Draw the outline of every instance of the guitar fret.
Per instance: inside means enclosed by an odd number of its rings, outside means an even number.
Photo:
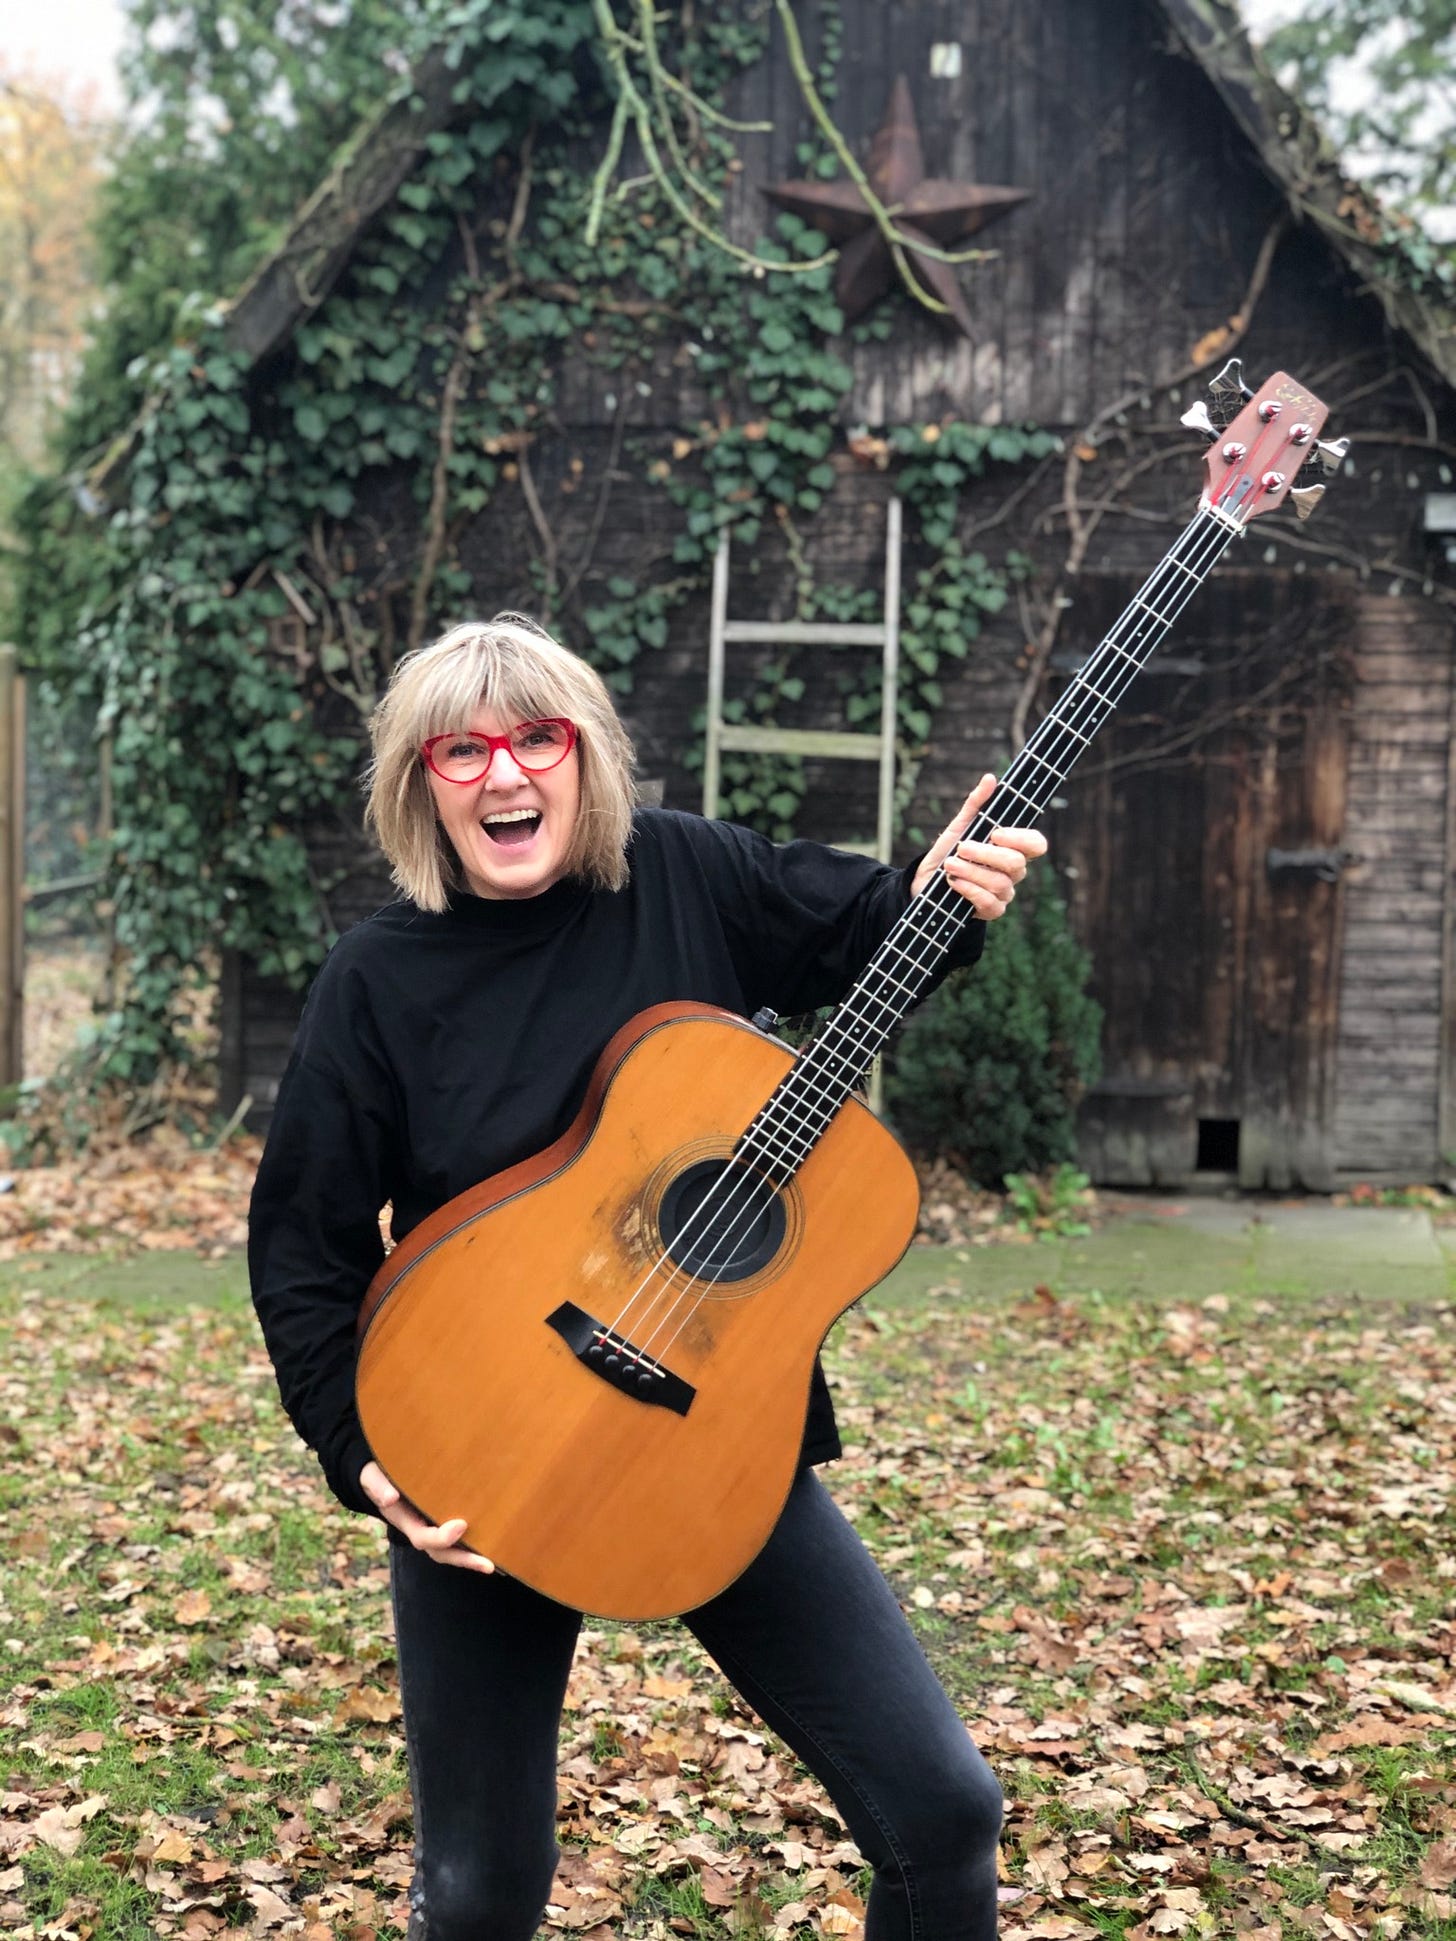
[[[794,1072],[764,1110],[776,1113],[779,1122],[773,1135],[782,1139],[786,1138],[792,1146],[796,1133],[794,1120],[811,1110],[817,1110],[804,1095],[806,1088],[799,1073]]]
[[[1141,667],[1141,661],[1134,655],[1128,652],[1109,637],[1101,643],[1101,648],[1117,654],[1124,660],[1135,667]]]
[[[806,1129],[809,1134],[809,1144],[832,1118],[842,1102],[844,1094],[836,1090],[826,1094],[827,1104],[802,1101],[798,1104],[794,1129],[796,1136],[801,1136]]]
[[[792,1130],[792,1144],[796,1151],[795,1166],[802,1164],[816,1142],[843,1102],[839,1100],[828,1110],[813,1116],[797,1115]]]
[[[942,874],[933,886],[954,898],[954,904],[942,909],[938,902],[936,906],[943,919],[941,931],[936,937],[929,939],[937,955],[947,946],[972,917],[974,913],[968,902],[949,888],[947,880]]]
[[[1068,722],[1061,720],[1054,711],[1044,718],[1036,730],[1037,737],[1050,727],[1059,733],[1064,732],[1070,735],[1083,746],[1090,745],[1091,737],[1081,733]],[[1029,752],[1029,743],[1023,752]]]
[[[825,1127],[833,1116],[833,1111],[822,1115],[818,1124],[806,1119],[799,1119],[785,1131],[783,1142],[789,1154],[789,1164],[791,1172],[801,1165]]]
[[[903,991],[910,1002],[914,1001],[919,994],[919,989],[905,984],[898,979],[890,975],[886,970],[881,973],[886,982],[892,985],[897,989]]]
[[[802,1098],[806,1107],[813,1105],[815,1099],[833,1101],[830,1108],[832,1113],[840,1095],[840,1090],[832,1072],[821,1072],[811,1069],[795,1075],[798,1081],[792,1088],[795,1095]],[[826,1044],[824,1056],[837,1058],[839,1054]]]
[[[998,786],[998,793],[1009,794],[1031,812],[1034,817],[1041,813],[1040,807],[1003,779]]]
[[[762,1151],[765,1158],[773,1160],[779,1157],[787,1157],[792,1160],[795,1156],[792,1144],[786,1141],[778,1133],[771,1133],[765,1128],[757,1128],[757,1137],[763,1144]],[[782,1153],[777,1153],[767,1149],[772,1146],[782,1146]],[[750,1135],[755,1134],[755,1128],[750,1128]]]
[[[838,1099],[835,1089],[830,1085],[815,1081],[815,1074],[796,1068],[776,1094],[777,1109],[782,1116],[791,1121],[794,1114],[821,1111],[825,1100],[829,1100],[829,1116],[837,1109]]]
[[[1034,752],[1028,744],[1023,746],[1019,759],[1034,762],[1052,776],[1055,782],[1060,782],[1063,778],[1063,771],[1056,768]]]
[[[880,954],[903,958],[906,961],[914,961],[900,938],[897,930],[892,930],[880,945]],[[916,941],[926,942],[931,941],[917,930],[914,934]]]
[[[835,1045],[833,1039],[840,1020],[833,1020],[814,1049],[822,1050],[822,1062],[834,1061],[828,1070],[810,1068],[801,1072],[797,1069],[784,1084],[800,1094],[812,1094],[820,1100],[831,1100],[830,1112],[834,1110],[845,1091],[857,1083],[874,1056],[876,1039],[882,1039],[898,1019],[899,1012],[882,999],[874,998],[874,1002],[887,1014],[883,1020],[860,1021],[859,1028],[869,1034],[869,1042]]]
[[[823,1101],[831,1101],[830,1112],[834,1110],[838,1101],[838,1089],[831,1083],[826,1082],[812,1083],[810,1074],[806,1074],[800,1084],[794,1087],[794,1095],[803,1110],[821,1110]],[[828,1080],[828,1073],[823,1077]]]
[[[805,1074],[803,1081],[793,1091],[805,1110],[832,1115],[870,1061],[873,1053],[862,1046],[837,1049],[826,1047],[826,1057],[834,1061],[832,1065],[816,1074]]]
[[[826,1033],[824,1048],[825,1056],[837,1058],[862,1052],[866,1039],[884,1028],[882,1022],[861,1017],[850,1020],[835,1020],[834,1027]],[[841,1034],[850,1041],[841,1047],[832,1042],[834,1037]],[[883,1008],[883,1001],[877,998],[869,1000]]]
[[[779,1136],[794,1165],[801,1163],[815,1141],[837,1111],[839,1100],[826,1112],[820,1111],[816,1116],[800,1113],[794,1115],[795,1123],[789,1124]]]
[[[902,972],[914,977],[923,977],[934,965],[946,944],[939,935],[933,935],[916,929],[911,940],[916,948],[910,950],[897,941],[886,955]],[[879,963],[877,959],[875,971],[878,975]]]
[[[924,960],[914,956],[900,944],[887,940],[886,945],[881,948],[887,950],[889,955],[916,971],[920,971],[925,967]],[[921,942],[931,943],[930,938],[919,938]]]
[[[797,1169],[808,1153],[790,1150],[781,1155],[773,1155],[771,1164],[769,1157],[757,1157],[746,1151],[740,1152],[737,1157],[754,1163],[759,1183],[768,1187],[771,1192],[781,1191],[792,1179]]]
[[[851,1020],[863,1028],[877,1031],[888,1029],[895,1021],[898,1014],[893,1004],[877,990],[862,989],[856,992],[846,1003],[872,1005],[880,1015],[868,1018],[857,1015]],[[878,978],[889,975],[883,968],[883,947],[871,966],[871,974]],[[917,960],[906,958],[907,962],[919,969]],[[836,1020],[831,1022],[830,1036],[832,1032]]]
[[[1080,670],[1072,676],[1070,686],[1080,686],[1093,695],[1106,706],[1110,708],[1114,703],[1113,699],[1105,694],[1091,682],[1085,679]]]
[[[891,944],[901,930],[916,941],[938,946],[941,937],[921,929],[908,911],[886,941]],[[937,915],[943,916],[947,913],[937,909]],[[894,945],[898,950],[902,946]]]
[[[929,974],[950,939],[948,932],[945,942],[940,942],[927,938],[921,940],[928,946],[924,955],[912,955],[907,952],[897,950],[897,956],[901,958],[905,967],[914,975],[921,976]]]
[[[833,1040],[839,1032],[853,1032],[861,1037],[886,1028],[884,1017],[866,1016],[861,1009],[846,1017],[834,1019],[826,1030],[822,1045],[827,1056],[837,1055]],[[893,1021],[893,1010],[877,992],[865,990],[856,993],[848,1002],[859,1006],[870,1005]],[[813,1070],[813,1060],[808,1060],[808,1068]],[[878,964],[874,969],[878,976]],[[857,1050],[861,1047],[850,1047]]]
[[[1150,614],[1165,628],[1171,624],[1171,618],[1156,607],[1148,604],[1135,595],[1130,604],[1139,607],[1144,611]]]

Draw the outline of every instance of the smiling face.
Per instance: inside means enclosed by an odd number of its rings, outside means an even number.
[[[556,766],[542,773],[522,769],[504,747],[494,749],[486,775],[475,783],[461,784],[445,780],[426,765],[424,770],[441,827],[456,853],[466,884],[475,895],[489,899],[517,899],[540,895],[565,875],[580,805],[580,743]],[[481,707],[466,725],[473,736],[502,736],[518,724]]]

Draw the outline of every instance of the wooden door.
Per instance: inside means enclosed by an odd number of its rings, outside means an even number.
[[[1338,1019],[1338,949],[1349,717],[1338,611],[1308,612],[1303,583],[1227,571],[1168,650],[1156,657],[1069,785],[1067,808],[1052,826],[1054,850],[1067,865],[1074,925],[1094,958],[1093,989],[1104,1008],[1103,1079],[1083,1106],[1082,1141],[1087,1168],[1107,1184],[1188,1184],[1201,1173],[1252,1187],[1328,1187],[1332,1177],[1333,1080]],[[1077,609],[1089,648],[1132,589],[1108,577]]]

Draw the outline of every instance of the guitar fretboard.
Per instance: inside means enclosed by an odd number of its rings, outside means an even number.
[[[890,1034],[928,985],[955,939],[975,913],[939,867],[893,926],[850,993],[801,1054],[737,1144],[736,1155],[780,1186],[788,1182],[869,1068]],[[959,840],[986,841],[996,826],[1034,826],[1043,817],[1064,780],[1202,582],[1244,527],[1225,512],[1205,503],[1190,522],[1012,761],[989,803],[969,824]]]

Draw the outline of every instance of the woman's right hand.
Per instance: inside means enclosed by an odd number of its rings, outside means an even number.
[[[377,1463],[371,1459],[360,1472],[359,1481],[361,1489],[379,1509],[384,1519],[401,1532],[416,1549],[424,1552],[435,1562],[490,1575],[496,1567],[491,1560],[464,1546],[460,1541],[467,1526],[464,1518],[449,1519],[439,1526],[432,1525],[408,1504]]]

